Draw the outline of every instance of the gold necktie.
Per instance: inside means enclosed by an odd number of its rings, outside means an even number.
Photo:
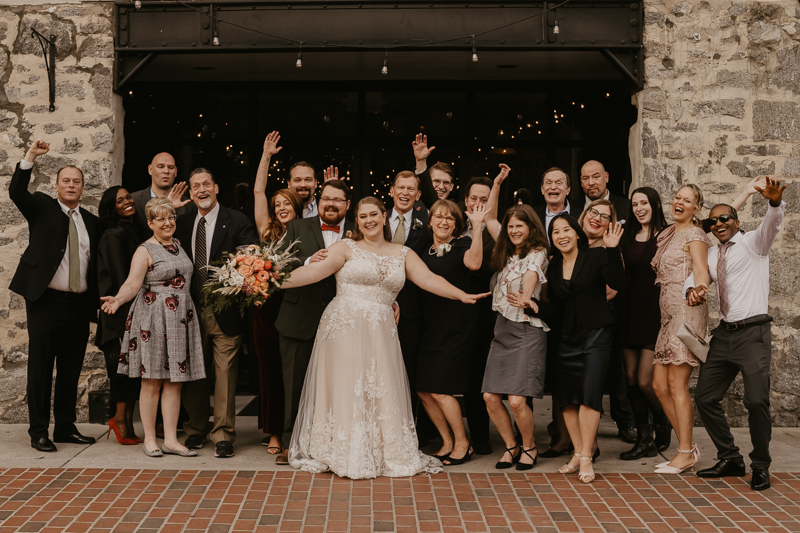
[[[393,243],[403,245],[405,241],[405,219],[404,215],[398,215],[398,224],[395,232],[393,238]]]
[[[69,209],[69,286],[71,291],[77,293],[80,289],[81,285],[80,270],[80,255],[78,233],[76,223],[73,217],[76,209]]]

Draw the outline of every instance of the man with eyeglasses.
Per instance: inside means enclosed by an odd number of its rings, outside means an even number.
[[[551,167],[543,173],[541,181],[541,191],[545,201],[544,205],[533,206],[534,210],[544,224],[546,232],[549,231],[549,224],[554,217],[560,214],[569,214],[578,219],[582,211],[578,205],[571,205],[568,198],[571,190],[570,181],[569,177],[565,171],[558,167]]]
[[[698,412],[718,452],[716,465],[698,472],[698,477],[711,478],[745,475],[745,464],[731,432],[721,401],[738,374],[742,373],[744,388],[744,404],[748,411],[750,433],[753,450],[750,454],[752,473],[751,486],[755,491],[770,488],[769,467],[771,463],[769,449],[772,427],[770,412],[771,318],[768,314],[769,300],[769,253],[779,231],[786,209],[782,196],[786,186],[768,176],[763,186],[754,187],[769,203],[765,218],[754,232],[741,233],[737,211],[729,205],[719,204],[710,211],[711,232],[719,239],[719,245],[708,249],[708,263],[711,280],[716,283],[720,323],[714,331],[706,361],[701,367],[695,395]],[[691,275],[683,289],[690,305],[698,305],[706,300],[708,288],[702,285],[694,288],[694,279]]]
[[[320,213],[315,195],[317,184],[314,167],[309,163],[304,161],[300,161],[290,166],[289,175],[288,188],[296,191],[300,197],[304,204],[302,216],[305,218],[315,217]]]
[[[602,198],[611,202],[615,209],[617,214],[618,223],[624,224],[629,215],[629,202],[627,198],[621,197],[613,194],[608,190],[607,186],[609,179],[609,174],[605,169],[601,162],[593,160],[585,162],[581,169],[581,184],[584,194],[583,210],[587,207],[594,201]]]
[[[283,450],[276,456],[276,464],[288,465],[288,450],[298,411],[303,384],[310,359],[318,326],[324,310],[336,294],[336,283],[334,275],[329,277],[312,285],[285,290],[283,299],[275,325],[279,335],[285,399],[284,431],[282,437]],[[303,264],[325,260],[330,246],[344,238],[354,230],[354,224],[344,218],[350,206],[351,190],[344,181],[334,179],[323,182],[319,202],[319,213],[313,217],[293,220],[287,225],[284,241],[285,246],[297,240],[295,247],[297,259]]]
[[[417,134],[412,144],[416,164],[415,173],[420,178],[421,203],[428,208],[438,199],[449,199],[458,203],[457,196],[453,191],[455,178],[453,168],[450,164],[440,161],[428,168],[427,159],[435,147],[428,147],[427,135]]]
[[[189,191],[197,211],[195,216],[185,215],[178,217],[175,236],[195,265],[191,284],[192,294],[198,314],[207,376],[214,376],[213,394],[214,398],[213,425],[209,431],[211,385],[210,378],[184,383],[181,389],[182,402],[189,416],[183,427],[187,435],[185,446],[190,449],[202,448],[207,439],[215,443],[215,457],[224,458],[234,456],[233,443],[235,439],[235,392],[238,379],[238,353],[245,331],[245,323],[235,306],[216,313],[205,305],[203,287],[208,279],[208,265],[223,258],[223,253],[234,252],[237,247],[258,243],[258,238],[248,218],[244,214],[217,203],[219,188],[210,170],[198,168],[191,172],[189,179]]]

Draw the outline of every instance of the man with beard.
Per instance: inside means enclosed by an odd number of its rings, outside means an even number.
[[[283,433],[283,451],[276,457],[276,464],[288,464],[288,449],[298,411],[302,388],[313,348],[316,332],[323,312],[336,294],[336,284],[334,275],[312,285],[286,290],[275,325],[279,335],[285,399],[285,429]],[[304,264],[324,260],[330,247],[353,231],[354,225],[344,218],[350,204],[350,189],[343,181],[334,179],[323,183],[319,205],[320,214],[310,218],[296,219],[289,222],[284,238],[284,247],[298,240],[294,248],[297,252],[297,259]]]
[[[190,195],[197,209],[197,216],[183,216],[178,218],[175,236],[195,265],[191,285],[201,331],[207,379],[184,383],[181,391],[182,401],[189,416],[183,427],[188,436],[184,444],[190,449],[202,448],[205,440],[210,439],[215,445],[215,456],[222,458],[234,456],[233,444],[235,437],[235,393],[238,376],[238,353],[246,325],[235,306],[217,313],[205,306],[203,288],[208,278],[208,264],[223,258],[224,253],[236,251],[236,247],[258,243],[259,239],[247,217],[237,211],[224,207],[217,202],[218,186],[210,172],[202,167],[191,171],[189,179]],[[213,427],[208,431],[211,389],[209,378],[215,375],[214,390]]]
[[[455,178],[452,166],[445,162],[437,162],[429,168],[427,164],[427,159],[435,147],[428,147],[427,136],[418,133],[412,144],[416,165],[415,173],[420,179],[420,188],[422,204],[427,207],[439,199],[449,199],[458,203],[456,196],[453,192]]]
[[[546,231],[549,231],[549,225],[551,220],[556,216],[563,213],[569,214],[578,219],[581,213],[581,207],[578,205],[571,205],[568,199],[571,188],[569,177],[563,170],[557,167],[552,167],[543,173],[541,183],[541,191],[545,201],[544,205],[533,206],[534,211],[538,215],[544,226]]]
[[[586,209],[590,203],[601,198],[610,201],[615,208],[617,216],[618,223],[623,224],[629,215],[629,202],[627,198],[621,197],[613,194],[606,188],[609,180],[609,174],[605,169],[601,162],[593,160],[585,162],[581,169],[581,184],[584,194],[585,199],[582,205],[582,209]]]
[[[163,152],[155,155],[151,163],[148,167],[148,172],[151,177],[151,186],[130,194],[135,203],[135,216],[139,232],[142,236],[151,236],[152,232],[147,224],[145,213],[145,206],[153,197],[169,197],[176,196],[174,202],[176,209],[176,217],[187,213],[194,214],[191,206],[183,207],[191,201],[187,198],[180,199],[186,190],[186,185],[182,183],[177,187],[173,187],[177,173],[177,169],[174,158],[168,153]]]
[[[742,372],[744,391],[744,404],[748,411],[752,451],[750,455],[752,472],[751,489],[764,490],[770,487],[769,467],[771,463],[769,448],[772,430],[770,408],[771,318],[768,314],[769,300],[769,252],[776,238],[786,211],[786,203],[781,200],[786,186],[768,176],[764,185],[755,189],[769,201],[766,216],[757,229],[746,233],[740,232],[738,214],[732,206],[721,204],[714,207],[709,214],[712,231],[721,244],[708,250],[708,262],[711,280],[717,284],[720,323],[713,333],[706,361],[701,365],[695,396],[698,412],[718,452],[716,465],[698,472],[698,477],[711,478],[745,475],[745,464],[733,437],[721,402],[737,375]],[[688,294],[688,305],[698,305],[706,300],[707,287],[693,287],[695,278],[691,277],[686,282],[684,294]]]
[[[310,218],[318,216],[318,206],[315,194],[317,183],[313,166],[305,161],[301,161],[292,165],[289,172],[290,176],[288,184],[288,188],[296,191],[299,195],[304,203],[303,214],[303,218]]]

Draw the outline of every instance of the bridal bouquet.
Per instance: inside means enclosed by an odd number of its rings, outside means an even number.
[[[239,247],[236,252],[228,254],[228,259],[208,266],[209,277],[204,288],[207,305],[215,312],[219,312],[234,304],[238,305],[241,315],[250,305],[261,306],[270,295],[280,290],[282,283],[290,277],[297,251],[291,251],[297,241],[292,242],[285,250],[281,250],[282,240],[261,245],[251,245]]]

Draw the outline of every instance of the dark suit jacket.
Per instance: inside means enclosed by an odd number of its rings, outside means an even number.
[[[609,200],[616,210],[618,222],[624,221],[628,219],[630,210],[630,203],[629,199],[609,193]],[[586,201],[585,195],[581,195],[576,206],[577,212],[574,216],[578,218],[582,212]]]
[[[625,273],[619,248],[592,248],[579,251],[571,278],[571,284],[568,289],[563,278],[563,256],[556,254],[549,265],[547,274],[549,290],[548,295],[552,306],[553,320],[561,322],[561,337],[571,336],[577,340],[581,333],[613,324],[614,320],[609,306],[606,300],[606,285],[615,290],[622,290],[626,285]]]
[[[257,244],[259,239],[248,218],[239,212],[221,205],[211,241],[209,263],[221,260],[224,252],[234,252],[238,246]],[[244,333],[245,327],[244,321],[236,307],[232,306],[219,313],[215,314],[216,319],[224,334],[228,336],[236,336]],[[197,212],[193,215],[187,213],[178,217],[175,236],[188,256],[193,261],[193,250],[192,235]]]
[[[152,197],[150,187],[145,187],[147,188],[131,193],[131,196],[135,203],[135,210],[134,223],[138,225],[143,235],[147,235],[147,239],[152,235],[152,231],[147,224],[145,212],[145,207]],[[196,215],[197,211],[195,204],[191,201],[190,203],[176,210],[176,216],[187,215]],[[184,195],[184,200],[188,197]]]
[[[432,238],[427,226],[428,213],[427,209],[423,208],[419,209],[416,208],[412,210],[412,226],[405,244],[409,248],[420,256],[425,253],[432,243]],[[400,320],[409,319],[418,319],[422,318],[422,290],[409,280],[406,280],[405,285],[398,295],[396,300],[400,308]],[[420,221],[422,226],[414,230],[414,225],[418,225],[416,221]],[[393,212],[389,212],[390,217]]]
[[[433,186],[432,179],[429,172],[429,168],[426,168],[423,172],[418,175],[420,182],[420,189],[421,193],[420,202],[428,209],[439,199],[438,194]],[[448,196],[448,199],[458,203],[458,196],[454,187]]]
[[[302,340],[310,340],[314,338],[322,315],[326,307],[336,295],[336,282],[333,275],[314,284],[302,287],[286,289],[283,298],[275,326],[281,336]],[[296,256],[300,263],[296,266],[302,265],[306,259],[325,247],[318,215],[310,218],[293,220],[288,224],[284,238],[284,245],[287,246],[294,241],[300,239],[293,249],[299,251]],[[354,230],[354,224],[346,219],[344,226],[345,233]]]
[[[19,264],[9,287],[12,291],[31,301],[36,301],[45,291],[52,280],[65,254],[69,230],[69,218],[62,210],[57,200],[41,192],[30,193],[28,189],[32,169],[22,170],[18,164],[9,186],[9,196],[28,222],[30,232],[29,245],[21,256]],[[92,304],[86,311],[92,320],[96,321],[99,298],[97,294],[96,261],[99,238],[99,222],[97,217],[82,207],[79,210],[90,238],[90,260],[87,275],[88,290]]]

